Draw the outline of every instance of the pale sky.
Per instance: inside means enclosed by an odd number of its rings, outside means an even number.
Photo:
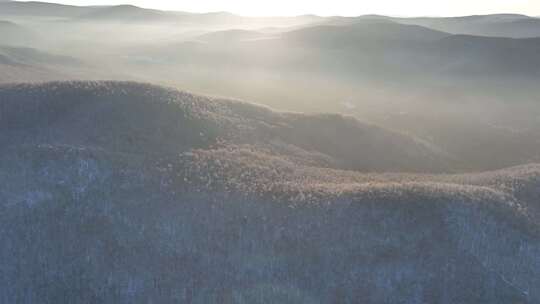
[[[119,0],[43,0],[51,2],[58,2],[77,5],[99,5],[132,4],[143,7],[167,10],[173,10],[193,12],[204,12],[225,11],[248,16],[276,16],[310,14],[314,14],[326,16],[331,15],[340,15],[349,16],[367,14],[381,14],[399,16],[456,16],[478,14],[503,13],[518,13],[536,16],[540,16],[540,0],[410,0],[270,0],[264,1],[246,0]]]

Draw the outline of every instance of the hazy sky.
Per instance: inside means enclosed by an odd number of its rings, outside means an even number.
[[[221,11],[227,11],[243,15],[257,15],[261,16],[276,15],[297,15],[301,14],[336,15],[342,15],[381,14],[407,16],[448,16],[495,13],[521,13],[531,15],[540,15],[540,0],[411,0],[331,0],[270,0],[264,1],[246,0],[121,0],[47,0],[51,2],[59,2],[80,5],[107,5],[128,3],[144,7],[152,8],[198,12]]]

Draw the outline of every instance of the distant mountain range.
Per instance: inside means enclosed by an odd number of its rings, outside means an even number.
[[[460,34],[484,36],[495,36],[517,38],[540,37],[540,19],[523,15],[513,14],[495,14],[493,15],[465,16],[463,17],[399,18],[376,15],[368,15],[357,17],[334,17],[322,22],[338,25],[344,25],[356,23],[363,20],[381,20],[392,21],[403,24],[409,24],[418,25],[454,34]]]
[[[461,34],[487,36],[509,37],[514,38],[521,38],[540,37],[540,19],[523,15],[505,14],[497,14],[499,15],[474,16],[447,18],[423,18],[401,19],[392,19],[398,22],[417,24],[444,31],[456,34]]]
[[[254,24],[261,26],[281,23],[290,26],[296,26],[310,24],[350,24],[365,20],[390,20],[398,23],[418,25],[454,34],[509,37],[514,38],[521,38],[540,37],[540,19],[523,15],[513,14],[501,14],[477,16],[433,18],[399,18],[375,15],[369,15],[357,17],[322,17],[311,15],[292,17],[249,18],[221,12],[202,14],[164,11],[142,8],[131,5],[107,6],[91,6],[87,7],[64,5],[42,2],[31,2],[5,1],[0,4],[0,15],[54,17],[69,18],[73,20],[128,22],[165,22],[214,25],[243,26]]]
[[[142,8],[131,5],[105,6],[79,6],[65,5],[42,2],[27,2],[12,1],[0,3],[0,16],[16,16],[21,17],[26,16],[60,18],[72,22],[87,22],[98,21],[105,22],[138,23],[142,22],[147,23],[169,23],[189,25],[210,26],[241,26],[260,27],[271,26],[278,24],[285,26],[294,26],[303,25],[320,19],[320,17],[310,15],[293,17],[267,17],[253,18],[240,16],[225,12],[217,12],[197,14],[193,13],[164,11]]]
[[[324,75],[328,77],[351,77],[357,79],[368,76],[373,79],[400,82],[402,73],[408,74],[411,79],[433,77],[466,77],[472,75],[488,75],[502,79],[515,76],[536,78],[540,76],[540,38],[521,39],[488,37],[451,34],[416,25],[405,25],[390,21],[365,20],[351,25],[327,25],[313,26],[277,34],[270,34],[250,31],[234,30],[215,32],[192,38],[193,41],[215,43],[210,46],[194,43],[179,42],[172,44],[168,41],[149,50],[141,52],[137,50],[131,52],[137,55],[163,60],[168,64],[195,64],[203,66],[212,66],[219,69],[221,65],[234,66],[238,68],[256,67],[272,70],[282,69],[300,71],[308,70],[316,75]]]
[[[95,7],[83,7],[43,2],[30,1],[26,2],[20,1],[5,1],[0,4],[0,16],[4,15],[21,16],[29,16],[52,17],[71,17],[84,14],[96,9]]]

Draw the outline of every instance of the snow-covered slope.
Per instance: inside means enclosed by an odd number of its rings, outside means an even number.
[[[540,235],[534,203],[538,197],[540,166],[530,165],[479,174],[449,175],[398,173],[370,173],[343,169],[352,154],[340,154],[326,145],[356,150],[358,158],[378,144],[396,151],[389,156],[408,158],[402,143],[412,143],[396,134],[344,118],[281,113],[239,102],[218,100],[143,84],[101,82],[3,86],[0,90],[0,234],[0,302],[15,303],[101,302],[106,303],[382,303],[535,303],[540,302]],[[302,121],[308,119],[321,138],[332,137],[334,141],[311,141]],[[344,129],[349,142],[357,140],[359,146],[351,146],[328,128]],[[373,137],[361,134],[371,132],[390,134],[391,141],[373,141]],[[407,169],[398,159],[392,159],[396,168]]]

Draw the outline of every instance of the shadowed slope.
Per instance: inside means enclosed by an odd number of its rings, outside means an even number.
[[[153,157],[62,146],[43,145],[38,147],[19,147],[0,156],[1,229],[10,233],[0,235],[3,245],[0,254],[6,263],[0,269],[4,300],[53,303],[60,299],[76,300],[97,299],[104,303],[123,303],[154,300],[167,302],[178,298],[194,303],[208,303],[217,299],[234,303],[239,300],[261,303],[324,303],[340,301],[353,304],[361,297],[365,303],[393,303],[399,300],[415,303],[429,302],[446,303],[508,302],[535,303],[540,297],[535,287],[540,283],[539,265],[540,239],[538,228],[509,193],[497,188],[461,184],[449,181],[432,182],[424,176],[370,175],[301,166],[282,157],[252,149],[204,150],[184,153],[176,157]]]

